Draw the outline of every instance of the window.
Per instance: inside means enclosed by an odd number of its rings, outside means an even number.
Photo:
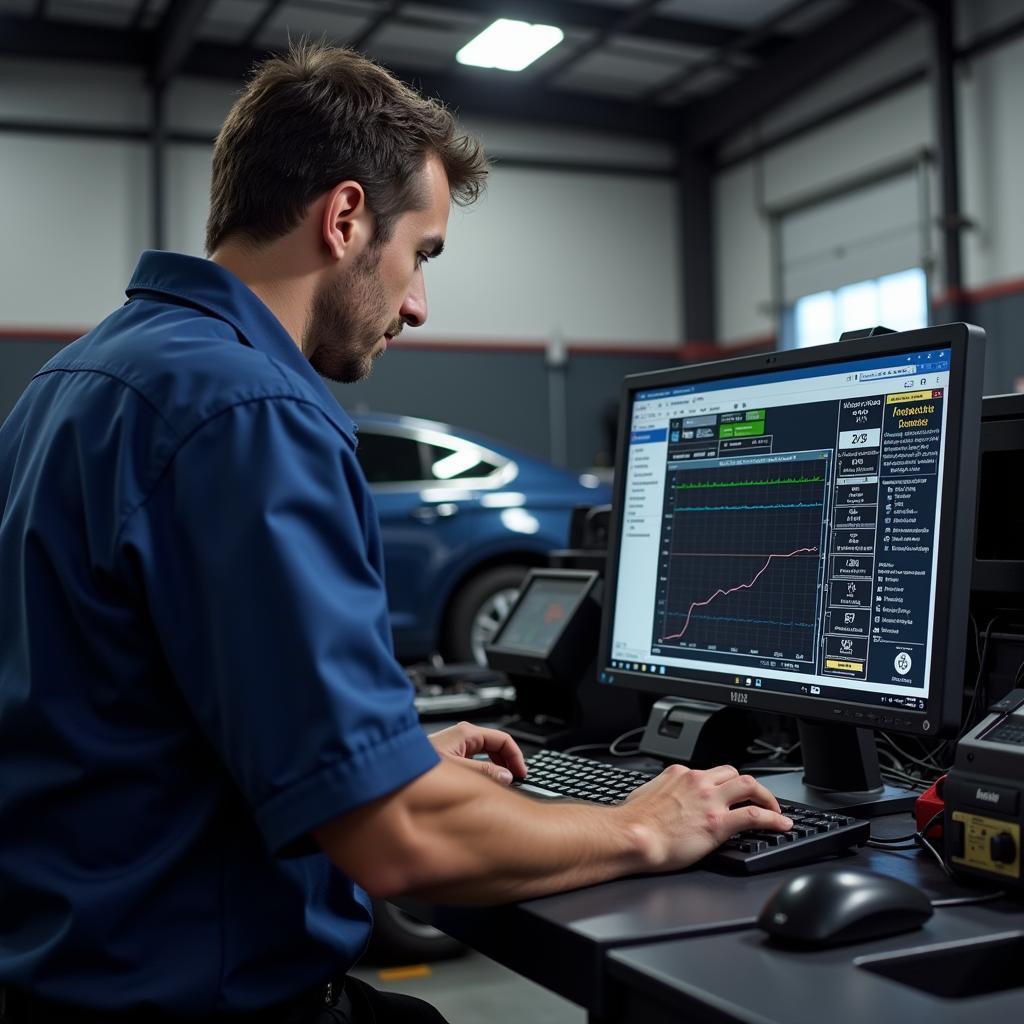
[[[359,432],[357,455],[370,484],[421,484],[427,481],[443,482],[466,479],[487,477],[500,469],[504,461],[471,443],[463,443],[452,437],[452,445],[432,443],[417,437],[388,433],[378,433],[364,427]],[[447,436],[431,433],[431,437]]]
[[[427,454],[427,464],[430,470],[429,477],[438,481],[486,477],[499,468],[495,462],[486,460],[483,452],[473,446],[452,448],[434,444],[425,445]]]
[[[870,280],[856,282],[831,291],[822,291],[797,299],[783,324],[782,347],[797,348],[836,341],[844,331],[861,329],[881,325],[899,331],[926,327],[928,319],[927,284],[923,268],[913,268]]]
[[[421,464],[419,443],[415,439],[386,433],[377,433],[364,429],[359,432],[357,455],[370,484],[380,484],[421,481],[424,475]]]

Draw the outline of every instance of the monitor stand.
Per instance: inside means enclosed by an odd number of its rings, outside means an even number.
[[[823,810],[840,811],[864,818],[913,810],[919,793],[884,784],[881,777],[873,729],[845,724],[814,722],[797,718],[797,724],[804,764],[803,770],[770,776],[761,776],[759,780],[779,799],[806,804]]]
[[[747,759],[747,748],[755,736],[749,714],[739,708],[698,700],[663,696],[652,706],[639,747],[639,752],[670,762],[680,762],[698,770],[728,763],[739,765]]]

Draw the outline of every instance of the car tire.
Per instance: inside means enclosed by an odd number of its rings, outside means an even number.
[[[456,594],[451,604],[441,653],[448,663],[470,663],[487,664],[483,652],[484,644],[490,641],[507,616],[524,578],[529,570],[525,565],[503,565],[490,568],[471,578]]]
[[[418,920],[391,903],[381,900],[375,900],[373,905],[374,915],[374,928],[362,960],[366,964],[384,966],[399,966],[417,963],[426,963],[460,957],[468,951],[466,946],[442,932]]]

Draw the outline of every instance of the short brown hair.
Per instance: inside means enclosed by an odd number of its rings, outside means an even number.
[[[372,61],[348,49],[304,41],[292,45],[287,53],[261,62],[226,118],[215,142],[206,249],[209,255],[230,235],[240,234],[255,245],[271,241],[294,229],[311,202],[343,180],[359,181],[376,221],[375,239],[386,242],[398,214],[420,207],[425,200],[419,192],[418,174],[429,154],[437,154],[446,172],[452,201],[462,206],[476,201],[484,186],[488,164],[478,141],[459,132],[454,116],[438,101],[422,97]]]

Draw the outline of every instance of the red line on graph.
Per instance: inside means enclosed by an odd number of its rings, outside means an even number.
[[[767,570],[774,558],[782,559],[805,553],[813,553],[818,551],[816,547],[797,549],[787,554],[773,554],[769,555],[765,564],[748,583],[741,584],[726,590],[718,589],[707,600],[691,602],[683,627],[679,633],[666,636],[661,639],[661,643],[676,639],[680,639],[687,631],[694,609],[708,605],[719,596],[726,596],[738,591],[751,588],[762,574]]]

